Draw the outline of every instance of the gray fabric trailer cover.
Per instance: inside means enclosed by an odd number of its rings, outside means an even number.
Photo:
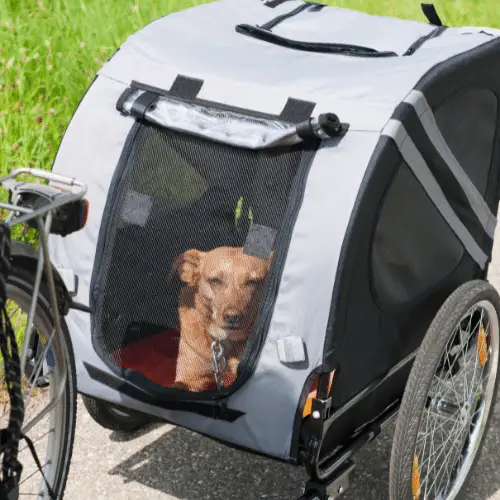
[[[370,158],[383,135],[395,140],[411,169],[476,263],[484,268],[489,257],[460,222],[402,125],[392,118],[395,109],[403,100],[415,106],[429,135],[445,158],[486,232],[491,235],[496,222],[438,132],[424,96],[412,91],[421,78],[437,65],[486,43],[498,45],[499,30],[475,28],[450,28],[436,34],[436,25],[371,16],[355,11],[330,7],[322,9],[312,6],[278,24],[271,31],[281,37],[309,42],[330,42],[359,45],[396,54],[384,57],[357,57],[346,54],[305,52],[256,39],[235,30],[236,25],[260,26],[303,5],[300,1],[290,0],[271,8],[257,0],[219,0],[160,18],[128,38],[118,52],[104,65],[73,117],[62,142],[53,168],[54,172],[77,177],[89,184],[90,215],[85,230],[66,238],[50,238],[55,264],[68,278],[70,289],[72,272],[78,277],[77,301],[88,305],[97,241],[111,180],[135,118],[117,112],[117,101],[133,80],[168,91],[180,74],[203,81],[197,98],[266,114],[279,115],[289,98],[315,102],[313,116],[332,111],[351,127],[343,138],[324,140],[316,154],[307,179],[302,203],[293,231],[267,337],[253,377],[230,398],[229,406],[245,413],[233,423],[148,405],[90,377],[86,364],[112,376],[112,371],[94,350],[91,340],[91,324],[89,314],[71,310],[67,320],[76,353],[79,391],[148,412],[195,430],[274,457],[290,459],[294,423],[303,387],[311,372],[323,363],[325,339],[338,264],[344,238]],[[277,341],[290,335],[302,338],[307,348],[307,362],[285,365],[278,358]],[[415,42],[429,36],[411,55],[402,56]]]

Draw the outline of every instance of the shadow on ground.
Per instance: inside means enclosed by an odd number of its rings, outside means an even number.
[[[123,476],[125,483],[134,481],[179,499],[192,500],[206,500],[213,499],[236,500],[242,498],[246,500],[268,499],[293,500],[299,497],[305,476],[302,469],[236,451],[183,429],[174,428],[165,433],[157,440],[111,470],[110,474]],[[379,438],[364,449],[357,457],[357,466],[350,489],[341,500],[388,500],[388,473],[393,431],[393,425],[389,427]],[[466,500],[500,500],[500,407],[498,404],[482,455],[465,495]],[[121,440],[115,433],[112,440]]]

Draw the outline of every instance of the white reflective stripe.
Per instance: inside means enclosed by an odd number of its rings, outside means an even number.
[[[490,210],[486,202],[460,164],[446,142],[440,131],[433,113],[423,93],[414,89],[403,101],[413,106],[429,139],[448,166],[450,170],[464,191],[473,210],[488,235],[493,239],[497,220]]]
[[[470,233],[456,214],[446,198],[442,190],[422,156],[408,134],[402,123],[398,120],[390,119],[381,134],[390,137],[395,141],[402,156],[422,186],[433,203],[456,235],[462,243],[469,254],[478,264],[483,270],[488,262],[488,257],[483,251]]]

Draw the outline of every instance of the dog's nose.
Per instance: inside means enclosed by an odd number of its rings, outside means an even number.
[[[230,327],[237,327],[240,325],[242,318],[242,314],[234,311],[228,311],[223,314],[223,317],[226,324]]]

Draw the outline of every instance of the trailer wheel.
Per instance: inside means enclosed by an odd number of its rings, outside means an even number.
[[[115,431],[130,433],[135,431],[143,427],[153,421],[148,416],[98,399],[93,397],[82,395],[82,399],[87,410],[94,421],[104,428]]]
[[[496,290],[486,281],[471,281],[458,288],[445,302],[434,319],[421,345],[410,374],[398,416],[392,450],[390,472],[390,500],[455,500],[463,497],[465,485],[475,464],[492,412],[498,384],[500,299]]]

